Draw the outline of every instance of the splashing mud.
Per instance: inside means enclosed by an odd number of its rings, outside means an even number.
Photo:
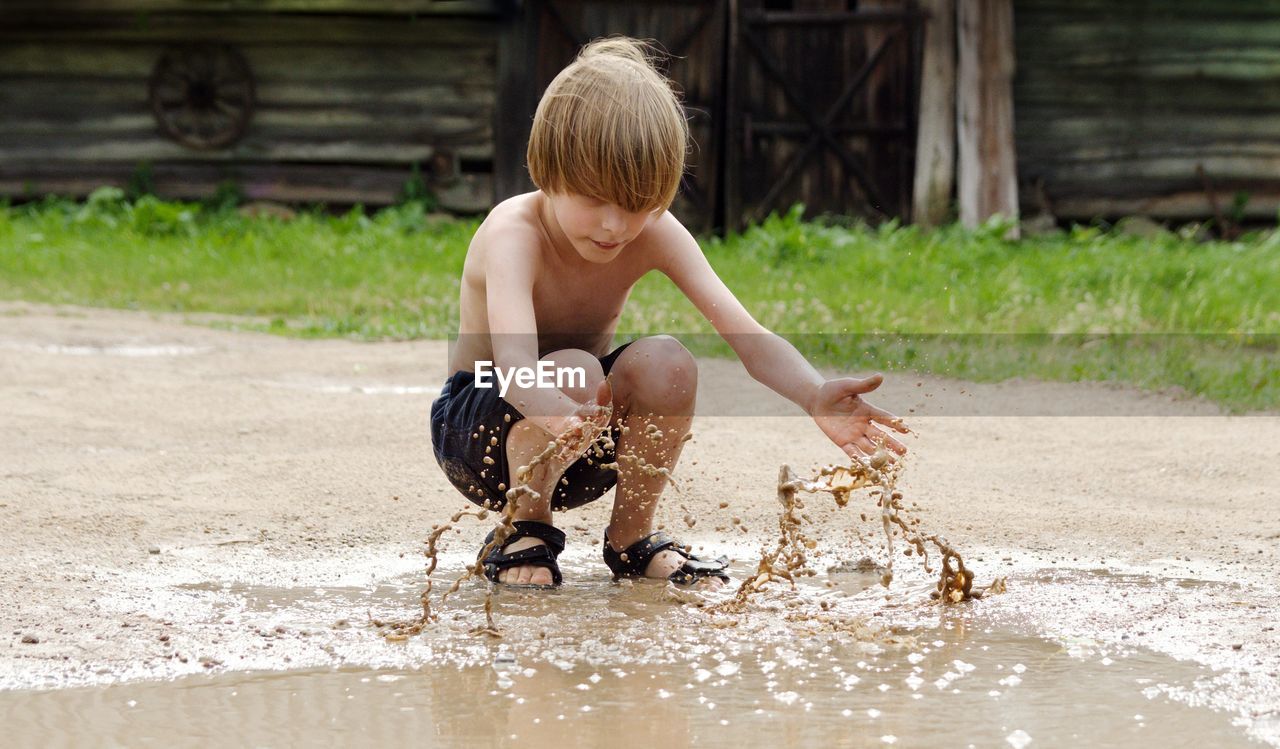
[[[933,573],[928,554],[928,545],[934,546],[941,557],[940,575],[933,596],[947,604],[982,597],[982,590],[973,590],[973,575],[967,568],[959,552],[940,535],[922,530],[922,522],[903,502],[903,493],[895,488],[903,464],[891,461],[886,450],[882,447],[867,459],[854,458],[849,465],[830,465],[822,468],[816,477],[802,480],[785,464],[780,468],[777,492],[782,509],[779,519],[780,539],[773,550],[764,553],[753,578],[744,582],[732,604],[743,607],[751,596],[773,581],[782,580],[794,585],[796,576],[817,574],[807,564],[807,551],[816,548],[816,541],[804,535],[805,506],[799,493],[830,493],[840,509],[849,506],[852,491],[870,487],[879,508],[887,555],[886,565],[880,583],[887,588],[894,579],[894,536],[900,534],[907,545],[905,556],[918,555],[926,573]],[[998,578],[989,590],[1004,591],[1004,581]],[[867,514],[861,513],[860,518],[867,521]]]
[[[868,458],[852,458],[849,465],[827,465],[811,478],[799,478],[788,464],[780,467],[776,494],[781,507],[778,522],[778,540],[772,549],[764,548],[754,574],[742,582],[732,598],[711,606],[700,600],[695,604],[712,612],[734,614],[745,611],[757,595],[772,583],[785,582],[794,590],[797,578],[817,575],[809,563],[809,553],[817,548],[817,541],[804,533],[805,524],[810,522],[802,494],[830,493],[838,508],[847,508],[855,491],[868,488],[878,507],[887,560],[879,581],[888,588],[894,579],[895,535],[903,538],[905,556],[918,556],[927,575],[935,573],[928,554],[931,545],[940,557],[937,582],[931,596],[944,603],[956,603],[982,597],[984,590],[973,588],[973,576],[959,552],[940,534],[924,530],[922,520],[912,512],[918,506],[904,504],[903,493],[896,486],[903,467],[882,446]],[[582,424],[573,432],[551,442],[530,463],[516,468],[516,485],[507,491],[507,500],[492,539],[469,566],[441,596],[441,602],[457,591],[466,580],[484,573],[482,559],[494,548],[500,548],[514,530],[514,519],[518,502],[525,496],[536,502],[541,496],[528,485],[535,468],[585,441],[595,458],[603,457],[603,450],[616,448],[606,428],[590,431],[590,424]],[[431,609],[432,575],[438,565],[439,539],[465,516],[486,520],[486,510],[464,510],[454,514],[448,522],[434,527],[426,542],[427,581],[421,597],[422,613],[418,619],[404,622],[372,621],[390,641],[400,641],[417,634],[436,617]],[[647,475],[663,475],[679,491],[670,469],[650,464],[632,450],[618,455],[616,461],[602,465],[617,470],[621,462],[629,462]],[[497,638],[503,636],[493,616],[493,586],[489,587],[484,600],[485,623],[471,632]],[[640,434],[655,440],[664,436],[660,428],[650,422]],[[984,592],[1005,592],[1005,579],[996,578]],[[809,615],[812,624],[822,624],[822,615]],[[867,513],[860,513],[861,520],[868,521]],[[624,436],[632,431],[623,425]]]
[[[514,522],[521,499],[527,498],[535,504],[542,496],[530,486],[534,471],[539,466],[567,455],[576,455],[591,449],[598,458],[603,454],[602,448],[613,448],[607,427],[612,411],[612,404],[602,407],[603,425],[583,421],[547,444],[528,464],[517,467],[513,486],[506,491],[506,500],[492,538],[481,550],[475,559],[441,596],[441,603],[458,590],[465,581],[476,576],[484,576],[484,559],[495,549],[501,549],[515,529]],[[434,526],[426,541],[426,585],[420,597],[422,610],[419,619],[387,622],[379,620],[370,620],[375,627],[386,630],[382,635],[389,641],[402,641],[421,632],[426,625],[438,619],[432,612],[430,597],[433,587],[432,575],[439,563],[439,539],[463,518],[469,516],[483,522],[489,515],[485,509],[465,509],[456,513],[445,523]],[[484,604],[485,624],[473,630],[472,634],[502,637],[493,615],[493,590],[491,586],[487,591]],[[490,445],[496,445],[496,437]]]

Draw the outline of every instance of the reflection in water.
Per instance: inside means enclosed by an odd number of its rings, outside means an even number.
[[[1029,736],[1035,746],[1248,745],[1229,715],[1173,702],[1166,696],[1204,675],[1198,667],[1138,650],[1108,647],[1086,640],[1046,641],[988,616],[985,602],[948,607],[919,603],[931,581],[922,579],[909,604],[886,602],[873,571],[835,575],[836,588],[806,584],[794,593],[779,591],[729,627],[723,618],[673,598],[666,585],[578,582],[544,594],[503,590],[494,598],[507,630],[500,643],[464,634],[479,617],[484,586],[466,586],[441,614],[441,622],[405,644],[387,644],[373,627],[354,617],[348,626],[331,630],[333,613],[367,609],[375,616],[413,606],[416,584],[410,579],[373,589],[218,588],[206,594],[238,597],[243,627],[274,633],[269,624],[295,616],[273,641],[283,649],[299,630],[314,627],[302,641],[321,639],[370,659],[400,657],[410,668],[224,674],[94,688],[0,693],[0,717],[12,744],[174,744],[178,736],[200,743],[232,743],[264,746],[310,744],[562,747],[567,746],[887,746],[1016,746]],[[875,619],[874,610],[894,612],[916,617],[906,631],[868,641],[839,630],[800,627],[784,618],[799,610]],[[599,570],[577,566],[576,580],[600,580]]]

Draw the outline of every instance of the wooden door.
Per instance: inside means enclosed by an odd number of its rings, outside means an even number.
[[[909,218],[917,113],[921,14],[913,3],[901,0],[825,1],[731,0],[729,9],[725,202],[725,226],[735,230],[802,202],[808,215],[827,213],[862,216],[871,220]]]

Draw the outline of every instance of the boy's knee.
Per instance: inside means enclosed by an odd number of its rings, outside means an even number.
[[[561,349],[548,354],[540,359],[552,364],[557,369],[567,368],[572,373],[564,379],[566,384],[559,388],[570,397],[579,402],[584,402],[595,395],[596,389],[605,377],[599,358],[583,350],[577,349]],[[580,377],[577,372],[583,373]]]
[[[680,406],[690,404],[695,400],[697,384],[697,363],[691,353],[676,339],[670,336],[662,335],[646,338],[632,345],[639,347],[637,353],[640,357],[639,368],[633,390],[642,400],[658,405]]]

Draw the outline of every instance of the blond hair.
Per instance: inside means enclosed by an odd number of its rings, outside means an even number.
[[[652,46],[634,39],[618,36],[595,40],[584,47],[575,60],[552,80],[537,107],[527,151],[528,167],[532,181],[546,193],[578,193],[612,203],[632,212],[669,208],[677,193],[684,170],[689,133],[683,109],[669,81],[654,68]]]

